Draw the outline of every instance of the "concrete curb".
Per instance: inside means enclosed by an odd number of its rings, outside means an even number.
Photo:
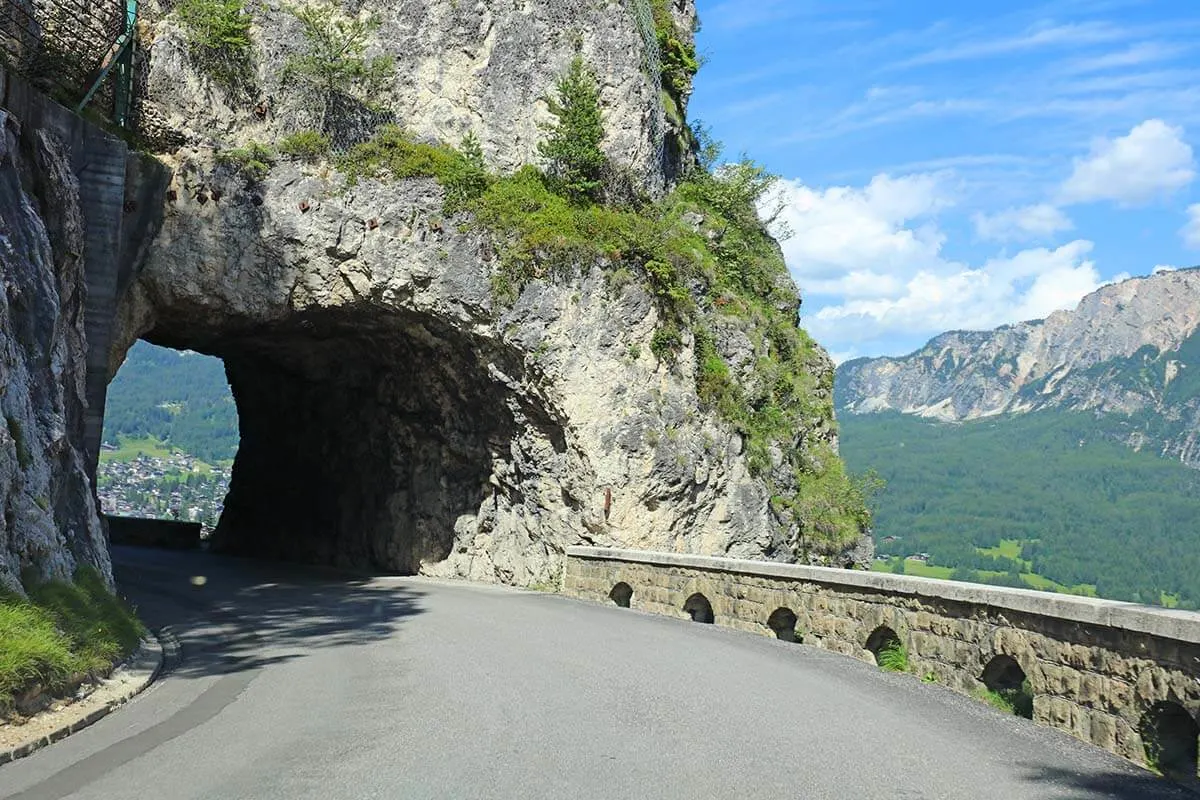
[[[102,683],[92,695],[79,702],[81,706],[115,680],[129,680],[131,684],[114,697],[106,699],[100,705],[47,733],[42,733],[19,745],[7,750],[0,750],[0,766],[27,756],[43,748],[93,724],[143,691],[157,678],[163,669],[165,652],[177,648],[173,641],[163,641],[153,634],[142,641],[137,651],[113,671],[112,675]]]

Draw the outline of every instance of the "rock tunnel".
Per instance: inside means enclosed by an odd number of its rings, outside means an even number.
[[[213,549],[226,553],[416,573],[424,562],[444,560],[451,553],[457,522],[467,514],[473,522],[502,489],[494,476],[512,457],[516,415],[536,412],[519,407],[493,373],[504,360],[503,352],[482,352],[470,335],[413,312],[391,309],[372,320],[359,307],[351,316],[331,308],[297,315],[279,323],[194,338],[178,326],[152,329],[142,337],[154,343],[218,356],[224,363],[238,412],[241,437],[223,513],[213,537]]]

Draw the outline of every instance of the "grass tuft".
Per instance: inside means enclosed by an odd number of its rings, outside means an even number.
[[[876,655],[878,665],[883,671],[900,673],[909,671],[909,660],[906,648],[899,641],[891,641],[884,645]]]
[[[1033,710],[1033,699],[1032,690],[1027,679],[1019,688],[996,690],[984,687],[979,688],[972,692],[972,696],[1005,713],[1031,719]]]
[[[277,158],[275,151],[268,146],[251,140],[245,147],[219,151],[215,154],[218,163],[230,166],[239,171],[251,182],[260,182],[266,177]]]
[[[477,154],[465,155],[449,145],[416,141],[406,130],[394,125],[384,125],[371,140],[357,144],[335,160],[336,166],[346,174],[348,183],[351,187],[364,178],[388,178],[396,180],[420,177],[434,177],[445,189],[445,213],[455,213],[462,210],[470,202],[482,195],[489,185],[490,179]]]
[[[37,684],[53,692],[66,686],[73,676],[106,672],[117,661],[132,652],[145,632],[145,628],[126,604],[109,591],[100,573],[90,566],[76,571],[74,583],[50,582],[31,587],[28,600],[10,593],[0,594],[0,712],[7,710],[17,694]]]
[[[311,130],[302,130],[285,137],[278,144],[279,153],[303,161],[311,163],[317,162],[328,157],[331,147],[331,138],[317,131]]]

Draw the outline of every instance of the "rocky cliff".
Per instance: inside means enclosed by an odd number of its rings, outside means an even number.
[[[842,564],[862,561],[865,512],[836,455],[831,362],[797,327],[798,293],[749,199],[759,175],[751,171],[659,202],[687,166],[690,146],[682,131],[694,10],[689,0],[574,1],[550,3],[366,3],[355,10],[370,36],[358,66],[372,72],[385,55],[395,60],[376,98],[338,96],[348,115],[317,124],[281,76],[308,45],[293,9],[254,9],[249,79],[233,87],[204,60],[175,14],[164,14],[150,30],[143,117],[174,171],[163,227],[123,305],[114,366],[135,337],[223,357],[238,408],[242,439],[216,544],[233,552],[520,583],[552,580],[564,547],[578,543]],[[623,181],[640,208],[568,205],[518,165],[538,162],[556,82],[576,55],[597,75],[610,180]],[[463,205],[461,173],[476,163],[450,148],[470,132],[492,177],[474,174],[485,197]],[[325,134],[328,150],[295,158],[267,152],[292,134]],[[382,140],[357,122],[368,112],[393,131]]]
[[[1119,423],[1120,437],[1133,446],[1146,448],[1200,467],[1200,325],[1200,268],[1163,272],[1106,286],[1085,297],[1074,310],[1054,313],[1047,318],[980,332],[953,331],[939,336],[914,353],[902,358],[860,359],[843,364],[838,371],[836,394],[840,411],[857,414],[891,410],[946,421],[957,421],[1053,408],[1094,413]]]
[[[457,144],[469,133],[478,139],[487,163],[504,172],[539,160],[537,146],[552,118],[546,98],[573,57],[580,54],[597,74],[607,121],[604,149],[644,189],[657,194],[680,172],[685,97],[664,84],[662,58],[657,40],[655,13],[672,15],[677,36],[689,45],[696,18],[693,0],[458,2],[421,0],[362,0],[344,5],[345,19],[365,24],[364,62],[391,67],[366,93],[342,92],[330,104],[303,91],[288,67],[305,47],[305,27],[293,5],[275,2],[247,5],[246,48],[233,50],[205,45],[214,29],[189,25],[178,4],[151,1],[142,10],[148,54],[142,126],[148,135],[158,135],[158,144],[233,147],[252,140],[269,142],[296,131],[330,127],[328,116],[338,116],[337,137],[347,141],[366,137],[381,122],[395,122],[419,139]],[[354,82],[365,85],[365,75],[354,75]]]
[[[0,589],[19,591],[21,578],[69,578],[78,564],[91,564],[108,574],[108,553],[85,468],[83,425],[86,348],[84,334],[83,219],[68,146],[49,132],[23,128],[18,120],[0,108],[0,270],[5,284],[0,296],[0,407],[4,420],[0,434]]]

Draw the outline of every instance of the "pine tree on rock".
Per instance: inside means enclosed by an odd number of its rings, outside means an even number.
[[[575,56],[567,72],[556,84],[557,97],[547,99],[551,113],[558,119],[555,125],[548,126],[549,138],[538,145],[539,154],[549,162],[549,175],[556,189],[577,202],[596,200],[602,185],[607,159],[600,146],[604,133],[597,81],[580,56]]]

